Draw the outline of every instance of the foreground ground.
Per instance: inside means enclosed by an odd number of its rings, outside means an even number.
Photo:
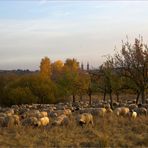
[[[81,127],[76,124],[74,117],[72,117],[68,126],[53,127],[49,126],[45,128],[20,127],[8,128],[0,128],[0,147],[148,147],[148,117],[138,117],[138,118],[134,120],[130,120],[129,118],[122,117],[118,117],[118,118],[113,115],[107,115],[103,118],[95,117],[95,123],[94,127],[90,126]]]

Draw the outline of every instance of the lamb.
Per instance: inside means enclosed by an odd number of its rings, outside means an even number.
[[[92,114],[88,113],[84,113],[80,115],[77,120],[78,120],[79,123],[82,127],[85,123],[86,125],[90,124],[94,125],[93,118]]]

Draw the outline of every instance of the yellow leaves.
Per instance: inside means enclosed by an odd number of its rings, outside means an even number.
[[[58,60],[53,63],[52,64],[52,71],[55,72],[60,72],[62,69],[64,65],[64,63],[60,60]]]
[[[78,63],[76,59],[67,59],[64,65],[64,69],[66,70],[77,71],[79,68],[79,61]]]
[[[44,57],[41,61],[40,66],[40,73],[42,78],[50,78],[51,74],[51,63],[49,58],[48,57]]]

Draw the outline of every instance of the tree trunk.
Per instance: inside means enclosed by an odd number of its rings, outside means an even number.
[[[83,97],[83,95],[80,95],[80,101],[82,101]]]
[[[103,100],[105,103],[106,99],[106,89],[103,94]]]
[[[92,103],[91,92],[89,95],[89,105],[93,104]]]
[[[145,94],[144,90],[145,89],[141,90],[141,96],[142,104],[146,103],[145,102]]]
[[[116,93],[117,102],[119,102],[119,93]]]
[[[112,96],[112,92],[111,90],[109,94],[110,98],[110,104],[112,110],[113,108],[113,103]]]
[[[73,95],[73,102],[74,104],[76,99],[74,93]]]
[[[137,91],[136,104],[138,104],[139,100],[140,93],[141,92]]]

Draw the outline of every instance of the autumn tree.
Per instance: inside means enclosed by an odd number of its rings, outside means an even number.
[[[64,64],[64,65],[60,78],[58,83],[62,86],[63,86],[63,91],[65,91],[65,94],[70,95],[72,95],[73,99],[73,103],[74,101],[75,103],[76,95],[78,92],[78,88],[76,87],[78,82],[79,74],[79,64],[76,59],[67,59]]]
[[[143,44],[143,41],[139,39],[135,39],[135,42],[132,46],[128,41],[125,43],[123,43],[122,48],[120,53],[118,52],[116,53],[114,57],[115,65],[116,68],[120,68],[120,74],[124,77],[130,81],[135,85],[137,89],[137,93],[141,94],[141,97],[142,103],[145,103],[145,92],[148,87],[148,49],[147,45]]]
[[[44,57],[41,61],[40,66],[40,74],[42,77],[43,78],[50,78],[51,76],[51,62],[49,58],[48,57]]]
[[[79,67],[79,63],[76,59],[72,58],[74,59],[66,59],[65,63],[64,64],[64,68],[67,69],[71,70],[72,71],[78,71]]]
[[[59,60],[55,61],[55,62],[51,64],[52,74],[52,80],[57,81],[57,80],[59,77],[63,69],[64,63],[60,60]]]

